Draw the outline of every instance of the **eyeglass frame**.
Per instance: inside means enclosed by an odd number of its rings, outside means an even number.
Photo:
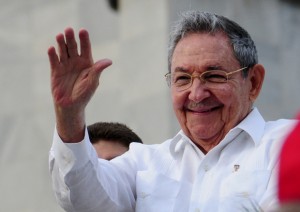
[[[185,74],[191,77],[189,84],[188,82],[189,86],[188,87],[181,90],[179,91],[183,91],[191,87],[195,78],[197,78],[201,81],[205,83],[208,81],[202,78],[203,75],[213,71],[216,71],[214,70],[207,70],[209,71],[205,71],[200,74],[194,75],[192,75],[188,73],[182,72]],[[209,82],[211,83],[220,84],[224,84],[228,82],[229,78],[229,76],[235,73],[239,72],[248,68],[247,66],[242,68],[241,68],[237,70],[231,72],[227,72],[222,70],[216,70],[225,73],[226,77],[226,81],[222,82]],[[174,73],[169,72],[164,75],[166,79],[168,86],[171,87],[172,82],[171,77],[172,73],[173,75]]]

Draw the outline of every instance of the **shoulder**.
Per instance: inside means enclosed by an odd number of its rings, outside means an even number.
[[[297,120],[282,119],[278,119],[280,120],[266,122],[264,133],[262,140],[262,145],[268,147],[269,151],[277,154],[279,150],[280,150],[283,143],[286,139],[289,134],[293,129],[296,126]]]
[[[298,120],[286,119],[281,119],[274,121],[270,121],[266,122],[265,129],[265,135],[267,135],[273,138],[279,137],[283,137],[287,135],[293,128],[296,125],[297,121]]]

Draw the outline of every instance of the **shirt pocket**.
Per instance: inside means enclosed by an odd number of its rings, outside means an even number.
[[[164,175],[158,173],[154,173],[149,171],[141,171],[137,173],[136,184],[137,199],[136,202],[136,211],[149,212],[155,212],[164,211],[162,212],[174,211],[174,207],[180,188],[180,182],[179,182]]]
[[[231,212],[232,211],[261,211],[259,204],[262,197],[266,191],[271,174],[271,171],[262,170],[256,171],[241,171],[233,172],[230,176],[225,179],[221,185],[220,192],[220,198],[221,202],[219,211],[228,211],[229,208]]]

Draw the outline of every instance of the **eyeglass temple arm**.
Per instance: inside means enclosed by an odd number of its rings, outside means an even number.
[[[243,70],[249,67],[244,67],[235,71],[233,71],[229,73],[227,73],[227,77],[228,76],[235,73]]]

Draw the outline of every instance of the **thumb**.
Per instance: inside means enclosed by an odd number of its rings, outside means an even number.
[[[93,70],[93,73],[94,77],[99,77],[99,76],[105,68],[110,67],[108,66],[112,65],[112,61],[109,59],[103,59],[101,60],[100,60],[96,62],[95,62]]]

